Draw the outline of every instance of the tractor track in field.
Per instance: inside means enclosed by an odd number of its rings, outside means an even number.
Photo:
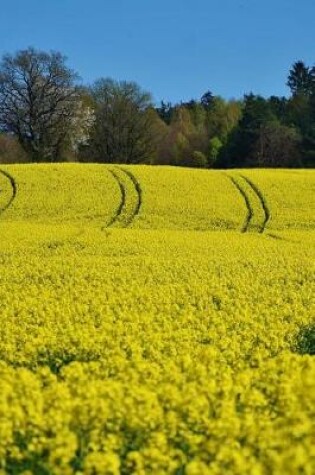
[[[245,202],[247,210],[247,214],[241,230],[242,234],[247,232],[250,225],[250,223],[254,215],[254,212],[249,199],[246,193],[236,180],[235,178],[229,175],[228,176],[229,178],[233,184],[237,189],[242,196]]]
[[[260,204],[260,206],[263,212],[263,220],[258,226],[258,233],[262,234],[265,230],[268,223],[271,217],[271,213],[266,201],[262,193],[255,183],[253,183],[250,179],[243,175],[239,174],[237,177],[242,179],[251,189],[256,196]],[[235,187],[241,195],[244,200],[246,206],[247,212],[244,223],[240,231],[243,233],[249,232],[250,227],[252,226],[252,222],[255,216],[255,210],[247,193],[245,188],[237,181],[235,177],[228,175],[228,176]]]
[[[13,202],[16,197],[17,193],[17,185],[13,177],[7,172],[3,170],[0,170],[0,174],[4,176],[9,182],[11,187],[12,193],[10,198],[6,204],[4,206],[0,207],[0,216],[11,206]]]
[[[126,228],[130,226],[136,217],[140,213],[140,209],[142,204],[142,192],[140,184],[133,174],[128,170],[127,170],[122,167],[115,167],[115,170],[110,169],[109,171],[114,178],[119,188],[121,197],[120,202],[113,216],[107,224],[103,229],[109,228],[119,224],[119,227]],[[132,211],[127,213],[127,202],[129,194],[126,186],[124,182],[119,175],[116,170],[118,170],[128,177],[132,184],[135,191],[136,197],[136,203],[133,207]]]
[[[265,231],[267,224],[269,221],[271,217],[271,213],[266,201],[262,193],[255,183],[253,182],[248,178],[246,176],[240,175],[248,184],[252,189],[258,198],[259,200],[264,213],[264,219],[262,224],[261,224],[259,232],[262,233]]]
[[[130,178],[130,179],[133,184],[135,190],[137,195],[136,204],[133,211],[130,215],[128,220],[127,221],[126,227],[130,226],[134,219],[139,215],[142,204],[142,190],[139,182],[136,178],[130,171],[123,168],[120,169]]]
[[[103,227],[103,229],[111,227],[114,225],[121,215],[126,205],[126,190],[122,182],[116,172],[110,169],[109,172],[111,173],[115,180],[118,186],[120,191],[121,199],[119,204],[113,216],[107,224],[107,225]]]

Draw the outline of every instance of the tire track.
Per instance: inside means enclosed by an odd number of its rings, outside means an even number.
[[[116,170],[108,170],[112,175],[117,183],[119,188],[121,197],[120,202],[113,216],[107,224],[107,225],[102,228],[103,229],[109,228],[118,225],[123,228],[129,227],[140,212],[140,210],[142,203],[142,192],[140,184],[133,174],[128,170],[127,170],[122,167],[115,166]],[[128,211],[128,198],[130,195],[130,191],[128,194],[128,188],[122,179],[116,171],[122,172],[131,182],[135,191],[136,197],[136,203],[133,207],[132,211]]]
[[[271,213],[268,206],[266,201],[262,193],[255,183],[253,182],[248,178],[246,176],[240,175],[248,184],[252,189],[258,198],[260,202],[262,208],[264,212],[264,220],[262,224],[261,225],[259,232],[262,233],[265,231],[267,224],[271,217]]]
[[[256,197],[259,203],[263,213],[263,221],[258,223],[258,233],[262,234],[265,230],[268,223],[271,217],[271,213],[266,201],[262,193],[255,183],[253,183],[250,179],[240,173],[237,177],[242,179],[252,191]],[[256,216],[255,208],[253,206],[251,200],[245,187],[240,184],[234,176],[228,175],[231,181],[243,198],[247,209],[247,214],[243,225],[240,232],[244,233],[249,232],[250,228],[254,226],[252,222]]]
[[[121,197],[120,202],[113,216],[107,224],[107,225],[102,228],[103,229],[113,226],[122,214],[124,209],[126,205],[126,190],[118,175],[113,170],[109,170],[109,171],[112,175],[117,183],[117,184],[119,188]]]
[[[123,168],[120,169],[129,177],[133,184],[136,192],[137,198],[136,205],[133,212],[130,216],[125,227],[128,227],[133,222],[135,218],[139,215],[142,204],[142,190],[139,182],[136,178],[130,171]]]
[[[7,172],[3,170],[0,170],[0,174],[1,174],[9,181],[12,191],[11,197],[10,198],[8,202],[1,208],[0,209],[0,215],[1,215],[11,206],[13,202],[16,197],[17,193],[17,186],[15,181],[13,177]]]
[[[229,178],[242,196],[245,202],[247,210],[247,215],[246,215],[244,223],[241,229],[242,234],[243,233],[247,232],[250,225],[250,223],[254,215],[254,212],[249,199],[246,193],[235,179],[235,178],[229,175],[228,176]]]

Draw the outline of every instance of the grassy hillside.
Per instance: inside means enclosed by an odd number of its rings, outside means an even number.
[[[77,474],[237,474],[312,474],[315,469],[314,437],[315,397],[314,327],[315,261],[314,238],[314,193],[315,173],[311,171],[235,170],[229,172],[165,168],[89,165],[25,165],[2,167],[0,178],[0,442],[0,473]]]

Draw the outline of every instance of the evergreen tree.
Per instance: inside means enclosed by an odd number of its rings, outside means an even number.
[[[314,74],[310,68],[306,66],[303,61],[296,61],[293,65],[289,73],[287,84],[290,89],[293,96],[300,95],[310,96],[312,89],[312,77]]]
[[[260,96],[252,94],[244,96],[243,114],[237,126],[233,129],[229,135],[225,149],[219,162],[223,166],[230,166],[235,167],[255,164],[254,162],[253,151],[256,145],[260,135],[260,131],[263,126],[277,122],[277,119],[270,106],[267,100]]]

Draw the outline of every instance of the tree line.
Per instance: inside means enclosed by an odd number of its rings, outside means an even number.
[[[315,66],[309,67],[302,61],[295,62],[288,73],[287,84],[290,91],[289,97],[272,96],[267,98],[250,93],[239,100],[226,100],[207,90],[200,99],[176,104],[161,102],[158,106],[154,104],[151,94],[134,82],[118,81],[108,78],[99,79],[89,86],[81,86],[77,73],[67,66],[65,57],[59,52],[44,52],[31,48],[4,55],[0,64],[0,161],[4,163],[23,162],[51,162],[70,161],[116,163],[140,163],[212,168],[255,167],[315,167]]]

